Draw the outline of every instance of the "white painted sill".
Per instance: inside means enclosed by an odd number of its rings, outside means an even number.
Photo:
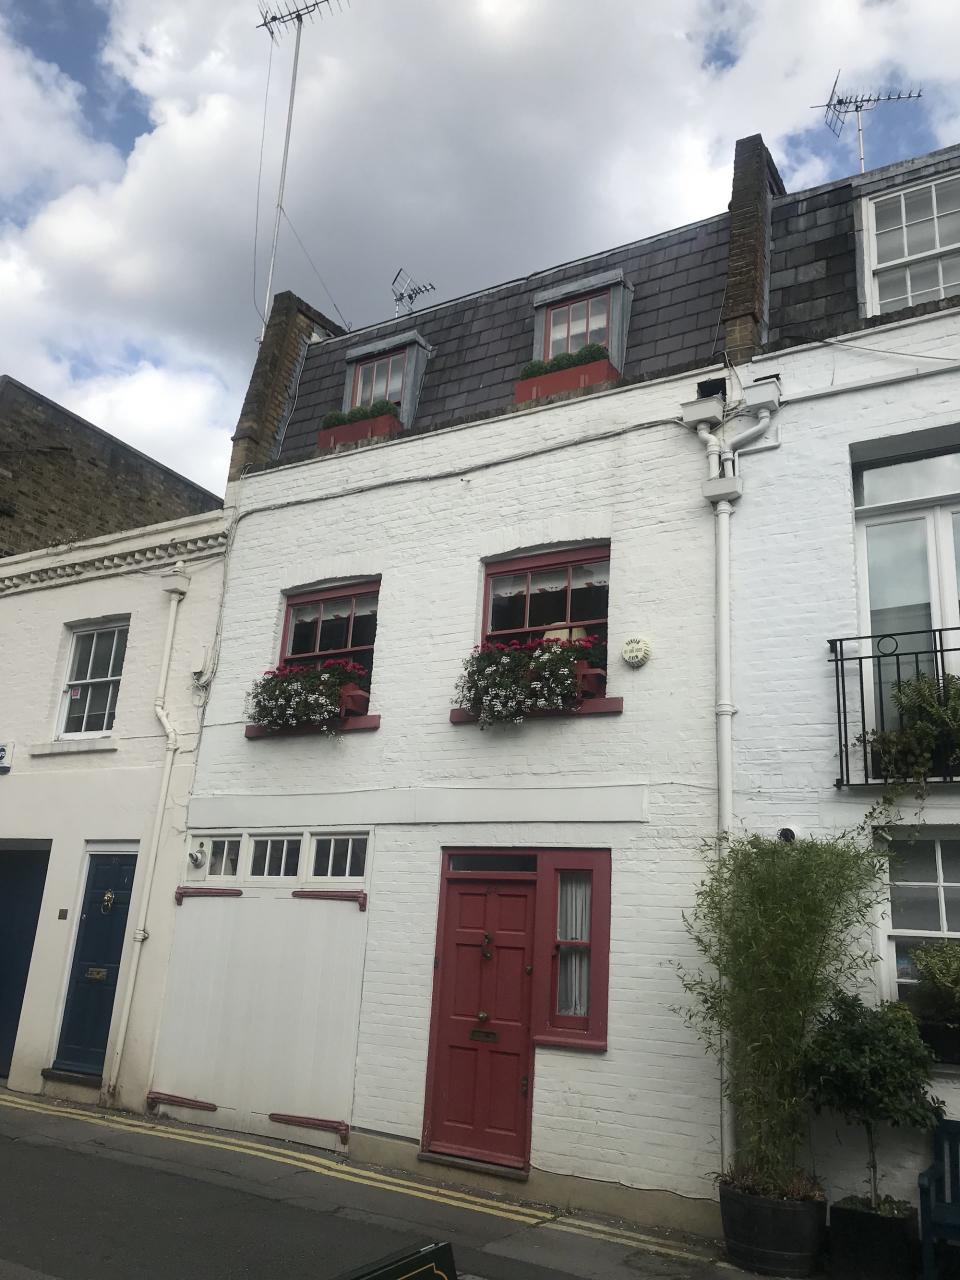
[[[118,744],[112,739],[108,737],[102,738],[77,738],[76,740],[62,739],[47,743],[37,743],[28,747],[28,754],[32,757],[43,757],[98,752],[117,752]]]

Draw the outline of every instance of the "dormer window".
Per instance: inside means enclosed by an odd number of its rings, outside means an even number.
[[[551,306],[547,308],[545,359],[549,360],[561,353],[575,354],[587,345],[596,344],[609,348],[610,334],[610,290],[606,289],[599,293]]]
[[[868,237],[872,291],[869,310],[873,313],[886,313],[960,293],[960,176],[872,199],[868,204]]]
[[[359,363],[355,367],[351,407],[368,406],[378,401],[389,401],[400,407],[402,403],[407,350],[405,349]]]
[[[607,348],[609,361],[619,373],[623,371],[633,294],[633,288],[625,279],[620,268],[566,280],[537,292],[534,296],[534,339],[532,359],[549,361],[559,355],[576,354],[586,346],[594,344]]]

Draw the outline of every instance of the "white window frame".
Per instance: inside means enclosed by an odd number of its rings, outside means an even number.
[[[114,639],[111,654],[111,668],[116,650],[117,636],[121,630],[125,632],[129,644],[130,618],[121,616],[116,618],[108,618],[87,623],[73,624],[68,628],[70,637],[68,648],[65,677],[57,720],[57,737],[68,741],[107,738],[113,735],[123,674],[122,666],[120,675],[79,681],[70,678],[81,637],[114,631]],[[114,726],[97,730],[70,730],[66,728],[72,700],[71,689],[79,687],[89,687],[98,684],[106,684],[117,687],[114,702]],[[89,694],[88,705],[84,713],[85,720],[89,707]],[[123,662],[126,663],[126,648]]]
[[[202,839],[205,850],[206,858],[204,865],[205,878],[218,881],[228,881],[235,883],[240,879],[242,872],[242,862],[244,850],[242,834],[237,832],[218,832]],[[236,841],[238,845],[238,854],[236,872],[222,871],[216,874],[211,871],[214,843],[221,841],[225,843]],[[226,863],[226,847],[224,853],[224,866]]]
[[[940,930],[936,931],[912,929],[893,929],[892,917],[893,884],[930,888],[932,882],[896,881],[892,868],[887,882],[888,904],[885,957],[886,996],[894,1000],[899,999],[899,990],[901,983],[909,985],[913,980],[899,978],[897,970],[896,943],[914,939],[921,941],[960,940],[960,931]],[[936,841],[938,878],[936,883],[942,920],[946,920],[943,896],[943,881],[940,851],[940,840],[960,840],[960,829],[936,826],[924,832],[922,839]],[[945,882],[952,886],[955,882]]]
[[[262,888],[273,890],[293,890],[307,887],[316,888],[326,886],[331,888],[362,889],[368,884],[372,864],[374,837],[373,828],[360,825],[333,824],[299,829],[279,828],[264,829],[210,828],[191,831],[187,848],[195,854],[202,842],[205,858],[199,868],[188,861],[187,883],[209,883],[212,887],[224,884],[231,887]],[[314,841],[319,838],[366,838],[364,872],[363,876],[315,876],[313,872],[315,848]],[[271,839],[300,840],[301,850],[297,874],[293,876],[252,875],[254,841]],[[237,874],[233,875],[210,875],[210,858],[213,840],[240,840]]]
[[[879,294],[878,273],[899,268],[904,268],[927,261],[938,261],[945,256],[955,253],[960,254],[960,243],[883,263],[878,263],[877,256],[875,207],[877,203],[894,196],[905,196],[928,187],[935,187],[941,182],[953,180],[960,177],[960,173],[953,172],[936,179],[878,192],[863,198],[861,219],[864,230],[863,243],[864,278],[864,297],[867,315],[881,315]],[[941,296],[960,296],[960,285],[954,294]],[[904,302],[904,308],[918,304]]]
[[[364,884],[370,855],[370,831],[355,830],[321,830],[311,831],[309,838],[309,848],[307,872],[305,880],[313,884],[345,885],[349,887],[358,887]],[[348,838],[351,842],[347,857],[347,866],[348,874],[353,856],[353,848],[352,841],[357,838],[362,838],[367,842],[364,857],[364,873],[359,876],[344,875],[340,876],[332,875],[328,869],[327,875],[318,875],[314,874],[315,858],[315,844],[317,840],[326,839],[334,840]],[[331,849],[328,868],[333,866],[333,845]]]

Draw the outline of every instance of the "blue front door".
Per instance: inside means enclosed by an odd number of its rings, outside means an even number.
[[[94,1075],[102,1071],[113,1009],[136,863],[135,854],[99,854],[91,856],[55,1067],[59,1069]]]
[[[33,948],[45,882],[48,858],[47,852],[13,850],[0,852],[0,1077],[6,1077],[9,1073]]]

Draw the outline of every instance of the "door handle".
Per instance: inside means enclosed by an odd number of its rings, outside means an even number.
[[[477,1013],[476,1017],[477,1021],[482,1022],[486,1022],[489,1018],[489,1014],[482,1010]]]
[[[521,1077],[520,1086],[520,1091],[523,1096],[527,1096],[529,1088],[529,1077],[525,1075]]]
[[[111,913],[115,895],[111,889],[107,889],[104,894],[100,906],[101,914],[105,915]]]

